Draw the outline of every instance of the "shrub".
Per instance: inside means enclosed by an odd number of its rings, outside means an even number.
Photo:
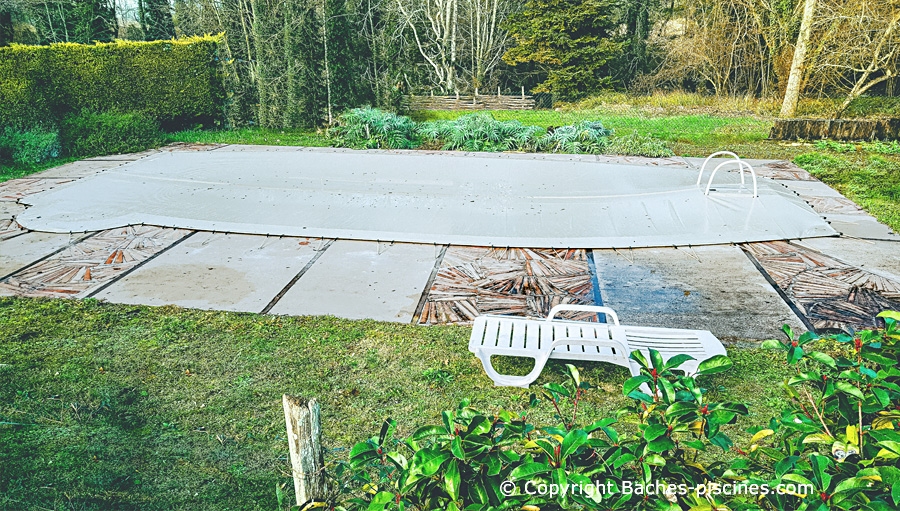
[[[80,157],[135,152],[162,145],[164,139],[158,123],[154,118],[148,115],[134,112],[128,113],[97,113],[86,111],[66,119],[62,123],[61,135],[63,146],[67,154]]]
[[[522,124],[519,120],[501,121],[496,120],[488,113],[474,113],[461,116],[451,121],[434,121],[421,124],[418,131],[426,141],[443,142],[443,150],[494,151],[501,151],[522,150],[536,142],[539,133],[544,132],[540,127]]]
[[[560,153],[589,153],[598,154],[602,152],[608,142],[607,137],[613,134],[613,130],[604,128],[600,121],[579,121],[574,124],[557,127],[539,139],[535,145],[535,150],[540,151]]]
[[[409,118],[369,107],[353,109],[339,117],[337,127],[332,130],[340,145],[359,146],[367,148],[379,148],[408,149],[418,147],[419,141],[416,130],[416,123]]]
[[[674,156],[674,152],[669,148],[664,141],[652,137],[648,135],[640,135],[635,133],[619,137],[612,137],[604,150],[605,153],[610,154],[653,157],[669,157]]]
[[[636,351],[630,356],[640,367],[640,374],[625,381],[622,393],[632,401],[612,418],[602,418],[585,425],[577,419],[578,402],[591,387],[572,365],[567,365],[571,386],[548,383],[541,388],[544,400],[554,407],[558,424],[539,427],[529,423],[526,413],[484,413],[463,400],[455,410],[442,412],[442,424],[421,427],[405,440],[392,439],[395,422],[387,419],[379,434],[353,447],[349,461],[339,465],[337,472],[344,478],[339,490],[352,494],[348,479],[365,490],[335,509],[408,509],[493,510],[510,509],[699,510],[761,510],[798,511],[852,510],[889,511],[900,505],[900,425],[899,312],[881,312],[886,328],[838,334],[819,344],[827,350],[841,345],[832,355],[812,349],[818,337],[809,332],[798,337],[785,325],[786,341],[766,340],[762,347],[783,351],[798,374],[782,383],[789,401],[782,413],[747,431],[753,436],[748,446],[737,447],[721,428],[749,412],[743,404],[713,401],[704,384],[704,376],[729,370],[732,362],[722,354],[700,363],[695,376],[680,375],[677,368],[692,357],[680,354],[666,362],[652,349],[648,358]],[[530,489],[552,484],[565,488],[557,495],[528,493]],[[715,446],[730,456],[708,452]],[[537,396],[531,395],[531,408],[539,403]]]
[[[27,165],[37,164],[60,156],[60,141],[59,133],[54,130],[39,128],[24,130],[7,126],[0,134],[0,159],[5,159]]]
[[[443,424],[422,427],[402,442],[391,437],[396,422],[388,420],[379,435],[353,446],[348,466],[353,478],[378,490],[346,503],[353,509],[523,509],[524,504],[551,510],[584,507],[595,509],[635,509],[645,503],[643,494],[623,492],[623,481],[664,481],[671,484],[702,482],[723,463],[702,466],[697,454],[713,445],[728,450],[732,441],[719,429],[747,411],[745,405],[709,401],[697,378],[675,374],[675,370],[692,357],[681,355],[664,364],[657,351],[651,351],[649,360],[637,351],[631,357],[641,366],[641,375],[626,381],[624,392],[634,403],[618,412],[619,417],[638,426],[633,434],[613,427],[618,421],[609,417],[586,424],[578,423],[578,402],[592,386],[582,381],[575,366],[567,365],[571,387],[550,383],[541,389],[545,401],[553,404],[559,424],[537,427],[527,422],[527,415],[503,411],[493,415],[481,412],[464,401],[455,410],[442,412]],[[593,486],[595,480],[611,484],[612,492],[564,492],[558,495],[531,495],[526,491],[528,482]],[[698,377],[724,371],[732,366],[727,357],[717,356],[700,364]],[[664,496],[657,496],[652,501],[669,504]],[[532,394],[531,407],[540,401]]]
[[[762,347],[784,352],[788,364],[796,367],[797,374],[783,383],[790,405],[764,429],[756,431],[753,443],[745,454],[752,479],[808,485],[814,490],[805,495],[768,495],[764,500],[774,509],[841,510],[894,510],[900,503],[900,469],[896,466],[900,455],[900,433],[896,429],[900,423],[900,352],[896,343],[900,336],[900,312],[886,311],[878,315],[885,320],[885,329],[843,333],[828,338],[843,345],[831,355],[814,349],[815,336],[808,333],[798,337],[785,325],[786,342],[767,340]],[[773,447],[763,447],[762,438]]]
[[[37,118],[58,120],[84,109],[95,111],[141,111],[153,115],[167,126],[210,122],[221,118],[225,94],[217,58],[218,36],[188,38],[175,41],[136,42],[124,41],[87,45],[64,43],[41,46],[16,45],[0,48],[0,124],[14,124],[24,119]]]

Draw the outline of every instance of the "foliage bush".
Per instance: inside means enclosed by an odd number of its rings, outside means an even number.
[[[149,115],[135,112],[125,113],[115,113],[111,112],[99,113],[87,111],[65,119],[61,126],[62,145],[69,156],[92,156],[136,152],[162,145],[164,136],[155,118]]]
[[[600,121],[579,121],[574,124],[557,127],[538,139],[535,145],[535,150],[540,151],[562,153],[592,153],[597,154],[602,153],[608,142],[607,137],[613,134],[613,130],[604,128]]]
[[[0,159],[28,165],[37,164],[58,157],[61,151],[59,132],[55,130],[40,128],[24,129],[8,126],[0,132]]]
[[[461,116],[451,121],[435,121],[423,123],[419,126],[419,132],[425,140],[439,142],[443,142],[443,150],[492,151],[501,151],[522,150],[533,145],[543,131],[540,127],[524,124],[517,120],[501,121],[495,120],[489,113],[474,113]]]
[[[748,414],[746,405],[715,401],[704,377],[731,368],[731,360],[721,355],[702,362],[694,376],[676,372],[691,356],[679,355],[666,362],[652,349],[649,359],[637,351],[630,356],[640,365],[640,375],[625,381],[622,393],[632,400],[612,418],[602,418],[586,424],[578,419],[578,402],[590,388],[573,365],[567,365],[571,386],[548,383],[541,388],[543,399],[554,407],[558,424],[538,427],[528,422],[528,413],[484,413],[463,400],[455,410],[442,412],[442,424],[421,427],[405,440],[392,438],[396,422],[387,419],[379,434],[353,447],[349,461],[339,464],[336,472],[344,482],[340,489],[363,488],[336,509],[447,509],[451,510],[574,509],[694,511],[735,510],[823,511],[827,509],[886,511],[900,506],[900,432],[900,394],[897,341],[900,337],[900,312],[882,312],[886,328],[836,335],[828,339],[845,345],[832,355],[810,349],[818,338],[809,332],[798,337],[785,325],[786,341],[766,340],[764,347],[783,351],[798,374],[782,383],[790,402],[780,415],[748,430],[752,437],[748,446],[737,447],[721,428]],[[556,495],[528,493],[542,484],[574,485]],[[726,483],[744,489],[738,492],[720,490]],[[731,454],[727,457],[710,451],[713,446]],[[530,408],[540,401],[532,394]]]
[[[332,130],[341,145],[360,146],[367,148],[379,148],[408,149],[417,147],[420,143],[417,131],[417,124],[408,117],[398,115],[373,108],[367,107],[353,109],[339,117],[337,127]]]
[[[652,137],[648,135],[641,135],[635,133],[619,137],[612,137],[609,142],[604,151],[607,154],[627,155],[653,157],[667,157],[674,156],[674,152],[668,147],[664,141]]]
[[[221,118],[225,94],[217,59],[218,35],[169,41],[139,42],[120,41],[87,45],[64,43],[41,46],[16,45],[0,48],[0,124],[8,125],[48,118],[56,121],[84,109],[95,111],[138,111],[151,114],[168,126],[215,122]]]
[[[518,120],[499,121],[487,112],[465,114],[451,120],[439,120],[417,123],[410,118],[368,107],[349,111],[341,116],[337,127],[332,130],[338,145],[372,148],[414,148],[423,143],[435,144],[445,150],[484,151],[488,152],[507,151],[520,151],[566,153],[605,153],[659,157],[673,156],[673,152],[660,140],[647,136],[632,135],[620,138],[611,138],[613,130],[604,128],[602,122],[585,120],[545,130],[539,126],[526,124]]]

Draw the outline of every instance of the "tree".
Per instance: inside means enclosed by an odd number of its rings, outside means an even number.
[[[74,42],[89,44],[95,41],[100,42],[110,42],[116,36],[117,24],[114,4],[107,0],[79,0],[70,8],[74,16],[75,24]]]
[[[333,112],[339,112],[355,106],[357,95],[357,78],[359,74],[356,48],[356,38],[351,29],[350,20],[350,14],[346,8],[346,0],[324,0],[325,20],[324,27],[327,44],[327,91],[329,107]]]
[[[616,27],[610,18],[611,4],[604,0],[530,0],[522,11],[510,17],[504,25],[518,45],[506,51],[503,60],[513,66],[519,63],[533,62],[541,64],[548,76],[535,90],[539,92],[552,92],[558,99],[572,99],[613,86],[606,63],[620,52],[621,44],[612,41],[611,36]]]
[[[298,125],[310,127],[320,124],[325,117],[325,111],[327,107],[327,94],[324,80],[325,74],[325,59],[323,41],[323,21],[312,2],[304,2],[299,9],[299,24],[296,44],[298,59],[296,79],[289,84],[290,109],[295,112],[292,117]]]
[[[0,47],[7,46],[13,42],[14,29],[13,28],[13,12],[19,9],[9,0],[0,0]]]
[[[816,8],[816,0],[805,0],[802,20],[800,30],[795,47],[794,56],[791,65],[791,69],[780,114],[781,117],[791,117],[795,115],[800,93],[801,82],[805,68],[806,54],[809,43],[812,30],[813,20]]]
[[[891,2],[883,0],[859,0],[851,4],[841,0],[821,0],[821,9],[817,17],[821,35],[811,72],[816,76],[817,86],[828,91],[838,91],[846,96],[834,115],[839,117],[854,99],[900,74],[900,4],[895,0]]]
[[[648,42],[653,24],[653,18],[659,8],[659,0],[623,0],[620,5],[619,21],[625,30],[621,39],[623,44],[622,55],[617,73],[625,80],[630,80],[637,75],[649,71],[651,67],[651,62],[648,50]]]
[[[171,8],[168,0],[139,0],[139,7],[140,21],[145,33],[145,40],[157,40],[170,39],[175,37],[175,30]]]
[[[397,6],[403,17],[404,22],[411,30],[417,49],[432,70],[435,84],[441,91],[448,92],[457,91],[456,72],[458,64],[458,28],[459,0],[397,0]]]

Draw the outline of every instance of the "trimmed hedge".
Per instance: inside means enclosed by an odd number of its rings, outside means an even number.
[[[225,93],[217,53],[221,35],[164,41],[142,42],[119,41],[89,45],[66,43],[38,46],[15,45],[0,49],[0,125],[28,125],[50,118],[57,121],[70,114],[86,110],[93,111],[142,112],[156,117],[165,126],[176,126],[199,122],[212,124],[222,118]]]

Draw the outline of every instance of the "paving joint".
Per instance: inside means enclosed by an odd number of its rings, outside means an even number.
[[[449,246],[445,244],[435,258],[435,262],[431,273],[428,279],[421,295],[411,322],[413,324],[417,324],[419,321],[429,294],[439,271]]]
[[[99,287],[95,290],[84,297],[89,298],[93,297],[128,275],[169,250],[195,235],[198,231],[192,231],[174,242],[145,259]]]
[[[329,241],[316,250],[316,254],[307,263],[276,295],[261,311],[260,314],[268,314],[280,300],[300,279],[314,264],[321,256],[337,239],[329,239]]]

